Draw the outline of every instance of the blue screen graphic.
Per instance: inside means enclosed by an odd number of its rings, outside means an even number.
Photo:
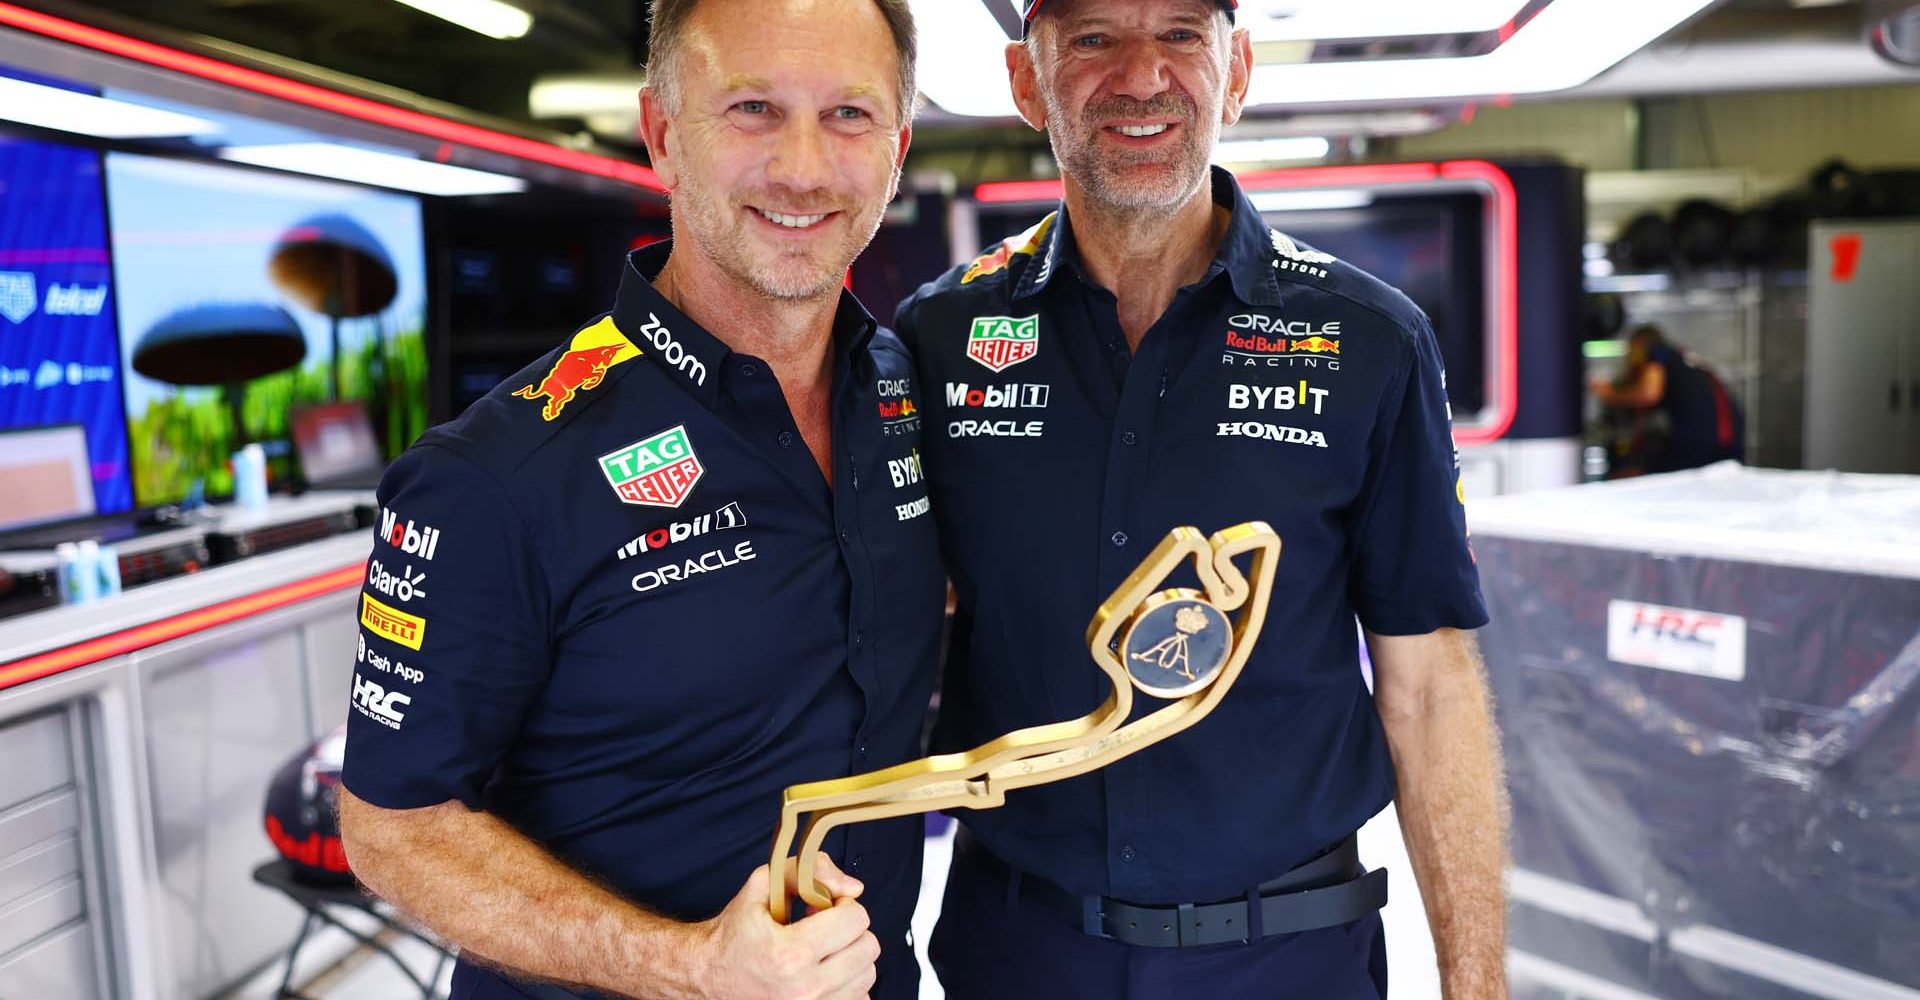
[[[0,429],[76,423],[85,426],[98,510],[107,514],[130,509],[132,498],[104,202],[100,153],[0,134]]]

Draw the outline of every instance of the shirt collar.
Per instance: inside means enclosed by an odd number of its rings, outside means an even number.
[[[696,397],[710,404],[718,397],[720,378],[734,352],[721,340],[695,323],[664,297],[653,284],[671,254],[671,240],[655,243],[629,253],[613,311],[614,321],[623,334],[668,375],[684,384]],[[842,291],[833,323],[836,351],[840,356],[858,355],[867,349],[878,325],[850,291]]]
[[[1279,303],[1279,285],[1273,272],[1276,249],[1270,227],[1239,186],[1231,173],[1218,166],[1210,167],[1213,202],[1232,211],[1229,228],[1203,282],[1225,271],[1240,299],[1250,305],[1270,306]],[[1080,267],[1066,207],[1063,201],[1046,243],[1044,254],[1027,265],[1014,292],[1015,299],[1040,295],[1061,266]]]

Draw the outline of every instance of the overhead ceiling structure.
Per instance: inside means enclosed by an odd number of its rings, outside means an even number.
[[[203,51],[230,52],[244,61],[279,60],[291,69],[315,67],[359,81],[500,118],[531,123],[526,100],[534,80],[549,73],[604,74],[627,72],[644,59],[646,0],[14,0],[25,6],[128,33],[190,42]]]
[[[1238,19],[1253,37],[1256,64],[1249,96],[1249,110],[1401,104],[1551,93],[1582,85],[1714,5],[1716,0],[1385,0],[1361,4],[1344,0],[1245,0]],[[999,52],[1007,40],[995,8],[1015,0],[913,0],[922,31],[949,43],[927,48],[920,70],[923,91],[942,111],[970,117],[1008,117],[1015,114]]]
[[[1441,127],[1479,101],[1920,81],[1920,71],[1874,53],[1916,45],[1911,0],[1242,0],[1238,22],[1253,35],[1256,63],[1249,106],[1250,138],[1394,135]],[[640,155],[633,121],[647,46],[645,0],[13,0],[79,19],[120,18],[254,59],[281,59],[504,119],[554,128]],[[928,106],[922,130],[967,124],[998,126],[1015,122],[1001,52],[1019,25],[1018,0],[911,0],[922,36],[920,78]],[[1869,19],[1892,25],[1875,34]]]
[[[441,197],[513,194],[528,190],[530,181],[657,205],[662,189],[654,172],[629,157],[609,155],[592,144],[476,114],[472,111],[253,51],[239,52],[204,38],[176,38],[132,22],[103,26],[97,10],[88,22],[0,0],[0,121],[89,139],[110,149],[175,156],[203,157]],[[451,0],[419,0],[446,6]]]

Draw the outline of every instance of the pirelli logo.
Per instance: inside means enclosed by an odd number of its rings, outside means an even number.
[[[360,624],[376,635],[417,651],[422,648],[425,624],[425,619],[389,606],[364,593]]]

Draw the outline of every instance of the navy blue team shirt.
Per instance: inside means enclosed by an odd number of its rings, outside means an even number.
[[[1255,519],[1269,522],[1284,542],[1262,639],[1227,698],[1198,726],[1095,773],[1010,794],[1003,808],[958,814],[987,847],[1009,863],[1075,891],[1154,905],[1236,897],[1336,844],[1391,800],[1395,782],[1381,724],[1359,666],[1355,618],[1373,632],[1394,635],[1478,627],[1487,621],[1468,544],[1439,351],[1427,318],[1402,294],[1359,270],[1271,231],[1228,173],[1214,170],[1213,199],[1233,213],[1230,228],[1205,277],[1184,289],[1131,353],[1118,320],[1116,299],[1081,270],[1065,210],[922,288],[900,307],[894,324],[917,357],[933,503],[959,602],[934,749],[956,751],[1018,728],[1073,718],[1095,709],[1107,692],[1083,640],[1092,612],[1174,525],[1207,531]]]
[[[669,251],[663,243],[631,256],[614,309],[444,426],[431,430],[389,470],[378,491],[382,513],[363,594],[344,782],[361,799],[395,810],[456,801],[496,814],[565,860],[637,903],[680,920],[702,920],[719,913],[769,851],[786,785],[872,770],[916,757],[937,658],[945,590],[919,457],[921,400],[905,349],[847,294],[835,319],[832,394],[834,485],[829,489],[765,361],[732,351],[669,304],[651,286]],[[826,844],[831,857],[867,884],[863,898],[884,951],[874,997],[914,997],[918,973],[905,937],[919,882],[922,824],[915,817],[836,830]],[[459,981],[492,975],[468,966]]]

